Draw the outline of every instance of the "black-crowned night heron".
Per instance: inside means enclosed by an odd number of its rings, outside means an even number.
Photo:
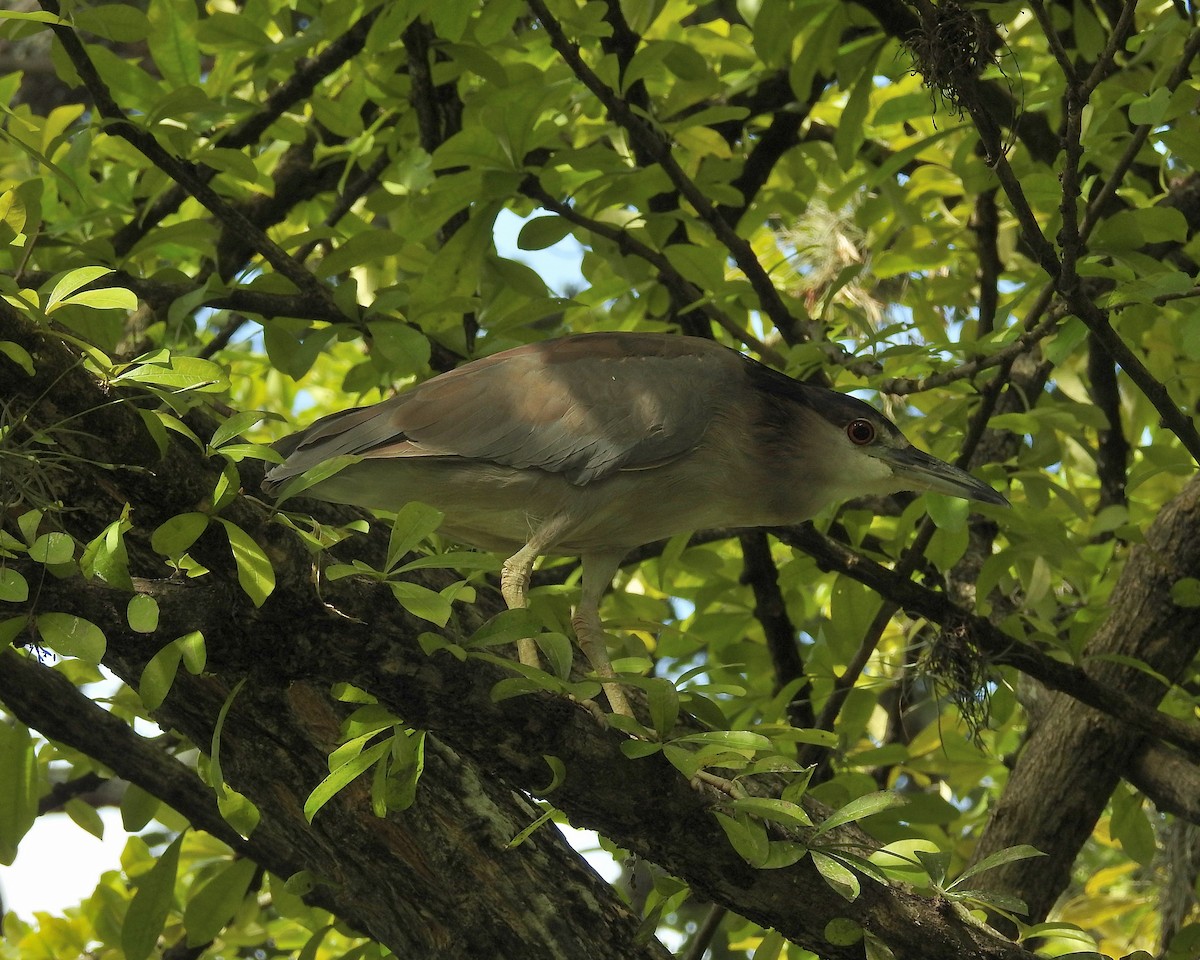
[[[351,458],[344,468],[304,492],[319,499],[390,511],[417,500],[444,511],[443,533],[466,544],[507,554],[500,580],[508,607],[524,607],[533,562],[542,554],[580,555],[583,567],[581,596],[572,620],[579,644],[600,679],[614,712],[632,715],[609,661],[599,614],[600,599],[626,553],[641,544],[705,528],[781,526],[805,520],[832,502],[863,495],[926,490],[999,505],[1008,501],[974,476],[914,448],[888,419],[860,399],[796,381],[715,342],[684,336],[599,332],[521,346],[466,364],[379,404],[335,413],[275,445],[287,460],[267,473],[264,490],[276,495],[289,480],[341,456]],[[537,666],[537,646],[530,639],[518,645],[521,662]]]

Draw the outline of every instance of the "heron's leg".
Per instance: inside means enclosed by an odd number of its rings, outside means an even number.
[[[556,517],[533,529],[529,539],[522,548],[503,563],[501,573],[501,592],[509,609],[527,608],[527,593],[533,566],[537,558],[556,542],[563,532],[570,529],[574,522],[568,513]],[[523,665],[540,668],[540,663],[536,642],[531,638],[520,638],[517,642],[519,660]]]
[[[597,675],[601,678],[604,691],[614,713],[632,718],[634,715],[618,682],[604,682],[605,678],[616,678],[612,667],[599,614],[599,604],[605,590],[610,585],[623,554],[592,554],[584,557],[581,598],[572,619],[572,623],[579,645]]]
[[[501,591],[507,605],[511,609],[523,608],[527,606],[527,592],[533,565],[538,555],[537,544],[532,540],[503,563],[501,573]],[[533,667],[540,667],[537,645],[531,638],[524,637],[517,640],[518,656],[521,663]]]

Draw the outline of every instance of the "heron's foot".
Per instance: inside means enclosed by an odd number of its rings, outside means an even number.
[[[532,638],[520,638],[516,641],[519,661],[526,666],[541,669],[541,664],[537,644]]]
[[[636,719],[628,700],[619,684],[615,682],[602,681],[603,690],[611,708],[613,714]],[[610,666],[608,675],[612,676],[612,671]]]
[[[693,788],[701,792],[707,787],[713,788],[725,793],[733,799],[741,799],[748,796],[737,782],[710,773],[701,769],[692,778],[690,782]]]
[[[588,711],[603,730],[609,728],[609,714],[605,712],[601,706],[593,699],[581,699],[569,694],[571,700]]]
[[[501,568],[501,590],[503,598],[510,609],[526,608],[528,587],[536,554],[530,552],[527,547],[505,560]]]

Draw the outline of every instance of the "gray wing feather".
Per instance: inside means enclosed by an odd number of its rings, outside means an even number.
[[[458,368],[377,405],[335,413],[276,446],[288,459],[267,476],[273,486],[332,458],[349,454],[366,458],[457,457],[562,474],[573,483],[582,485],[624,469],[641,469],[671,461],[695,448],[742,378],[744,363],[735,352],[705,341],[666,335],[590,334],[520,347]]]

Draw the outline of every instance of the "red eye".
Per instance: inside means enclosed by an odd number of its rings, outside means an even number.
[[[856,445],[868,445],[876,439],[876,427],[867,419],[857,419],[850,422],[846,428],[847,437]]]

